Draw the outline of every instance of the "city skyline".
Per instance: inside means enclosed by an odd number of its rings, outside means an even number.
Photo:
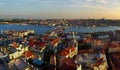
[[[120,1],[118,0],[113,1],[115,0],[12,0],[14,1],[8,0],[0,0],[0,10],[1,8],[0,14],[0,18],[30,18],[28,17],[35,18],[59,18],[57,19],[62,18],[72,19],[77,18],[96,18],[94,19],[99,18],[117,19],[120,19],[120,13],[119,15],[120,9],[119,10],[120,5]]]

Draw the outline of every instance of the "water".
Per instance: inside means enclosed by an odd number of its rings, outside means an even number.
[[[73,32],[73,31],[81,33],[89,33],[100,32],[104,32],[111,31],[120,30],[120,27],[116,26],[111,26],[109,27],[98,27],[92,28],[84,27],[74,28],[72,27],[68,29],[64,30],[64,32]]]
[[[15,24],[11,25],[7,24],[0,24],[0,30],[4,30],[2,31],[7,30],[26,30],[30,29],[35,31],[36,34],[42,34],[49,31],[49,30],[53,30],[54,28],[49,26],[39,25],[19,25]],[[101,32],[105,31],[103,32],[109,31],[120,30],[120,27],[116,26],[112,26],[108,27],[100,27],[92,28],[84,27],[74,28],[72,27],[65,30],[62,32],[72,32],[73,31],[81,33],[92,33],[97,32]]]
[[[0,30],[4,30],[2,31],[7,30],[26,30],[31,29],[29,30],[34,30],[36,34],[42,34],[48,31],[53,29],[53,28],[49,26],[39,25],[19,25],[15,24],[11,25],[7,24],[0,24]]]

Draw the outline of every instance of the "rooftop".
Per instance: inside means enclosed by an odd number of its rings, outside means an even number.
[[[81,54],[77,55],[75,62],[75,63],[80,64],[82,64],[87,63],[85,64],[89,63],[92,64],[96,64],[97,60],[102,59],[104,61],[107,61],[106,56],[105,54],[93,53],[87,54],[89,53],[84,53],[86,54]],[[108,62],[106,62],[106,66],[108,66],[107,63]]]
[[[24,56],[28,58],[32,56],[33,55],[32,52],[28,51],[27,51],[23,53]]]
[[[51,45],[55,45],[58,41],[59,43],[60,38],[56,38],[50,42]]]
[[[61,56],[65,56],[69,55],[71,49],[71,52],[75,51],[75,48],[72,46],[70,46],[64,49],[59,53]]]
[[[66,58],[62,60],[62,65],[60,66],[60,70],[76,70],[76,64],[72,61],[74,60],[70,58]]]

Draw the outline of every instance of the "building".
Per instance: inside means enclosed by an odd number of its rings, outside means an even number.
[[[9,68],[9,70],[24,70],[28,68],[27,62],[26,62],[22,59],[15,59],[17,60],[12,60],[9,64],[8,62]]]
[[[20,47],[22,46],[17,47],[16,45],[12,47],[11,46],[7,47],[7,49],[9,53],[7,54],[9,54],[9,58],[12,59],[18,58],[19,57],[26,51],[28,51],[28,47],[27,46],[25,47]]]
[[[32,52],[28,51],[25,51],[22,56],[25,56],[26,59],[32,58],[34,56]]]
[[[8,62],[10,61],[7,54],[4,53],[0,51],[0,70],[8,70]]]
[[[75,34],[76,33],[72,32],[72,39],[70,43],[70,46],[73,46],[75,48],[76,52],[77,55],[78,51],[78,42],[76,40]]]
[[[59,55],[61,59],[66,58],[70,58],[68,57],[72,58],[77,54],[77,50],[72,46],[70,46],[64,49],[60,52],[59,51]]]
[[[73,62],[73,59],[69,58],[64,58],[66,59],[62,59],[61,64],[61,65],[58,70],[82,70],[82,65],[77,64]]]
[[[54,70],[56,70],[57,62],[56,55],[54,54],[53,53],[50,57],[50,63],[54,68]]]
[[[63,48],[63,51],[62,49],[59,53],[58,51],[59,57],[59,61],[61,62],[62,59],[67,58],[72,58],[76,55],[78,54],[78,42],[76,41],[74,32],[72,32],[72,39],[69,43],[69,46],[65,48]]]
[[[57,63],[56,59],[56,55],[54,54],[53,53],[50,57],[50,64],[54,65],[55,67]]]
[[[54,48],[55,46],[56,48],[59,42],[60,42],[60,38],[57,38],[53,39],[50,43],[50,45]]]
[[[82,69],[84,70],[85,68],[85,70],[89,69],[96,70],[100,70],[104,69],[102,70],[107,70],[108,68],[108,66],[106,56],[105,54],[95,53],[88,53],[90,54],[86,53],[81,53],[83,54],[79,54],[76,56],[75,63],[77,64],[81,64],[82,65]],[[101,68],[102,69],[100,69],[100,68]]]
[[[116,42],[115,42],[111,43],[111,45],[109,47],[108,52],[110,53],[120,51],[120,47],[118,43]]]
[[[39,59],[43,60],[44,56],[43,57],[46,47],[46,43],[44,42],[35,42],[37,43],[33,43],[33,44],[30,48],[29,46],[29,51],[36,55]]]

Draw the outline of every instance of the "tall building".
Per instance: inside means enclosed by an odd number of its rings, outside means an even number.
[[[72,37],[71,46],[74,46],[76,50],[76,55],[78,52],[78,42],[76,40],[75,34],[76,33],[72,32]]]

